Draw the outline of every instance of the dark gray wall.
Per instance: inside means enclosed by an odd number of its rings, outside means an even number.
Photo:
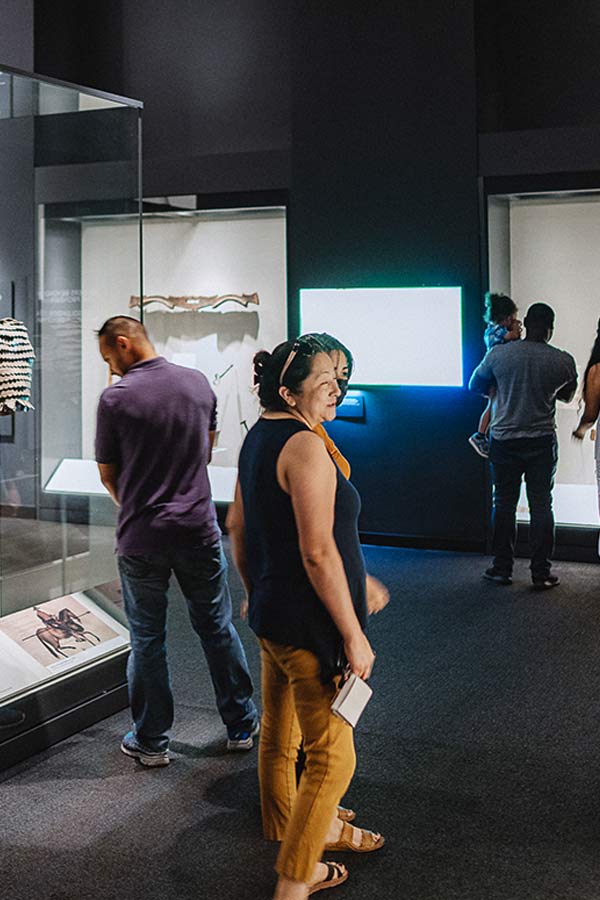
[[[35,72],[41,74],[90,87],[117,92],[122,79],[123,61],[123,35],[121,11],[122,0],[64,0],[34,0],[35,17]]]
[[[377,4],[377,16],[368,2],[339,13],[319,3],[301,3],[293,23],[292,170],[289,221],[290,302],[294,308],[300,288],[463,285],[465,308],[465,376],[469,374],[481,351],[475,64],[472,2],[462,0],[449,4]],[[465,440],[475,427],[481,403],[462,389],[399,388],[367,392],[365,424],[335,423],[331,430],[352,462],[353,478],[363,497],[362,530],[481,545],[485,537],[484,469]],[[422,352],[434,354],[436,342],[443,339],[431,322],[431,345]]]
[[[33,33],[34,21],[34,0],[0,0],[0,64],[31,71],[34,64],[34,37]]]
[[[596,0],[573,0],[569,3],[549,3],[545,0],[480,0],[476,3],[478,59],[480,127],[482,131],[507,131],[574,126],[583,127],[600,124],[600,68],[598,64],[598,48],[600,44],[600,6]]]
[[[58,0],[52,4],[36,3],[36,65],[38,72],[142,100],[144,104],[144,182],[146,196],[272,189],[286,187],[289,176],[290,111],[289,92],[289,0],[184,0],[175,6],[158,0],[113,0],[99,4]]]

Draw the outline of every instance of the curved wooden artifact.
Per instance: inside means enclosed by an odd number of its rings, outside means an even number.
[[[208,296],[199,296],[195,295],[179,296],[148,295],[143,298],[144,305],[154,302],[160,303],[171,309],[181,308],[185,310],[198,311],[204,309],[216,309],[227,301],[233,301],[246,308],[250,305],[259,305],[259,298],[257,292],[249,294],[231,294]],[[132,295],[129,302],[129,308],[136,308],[140,306],[140,297]]]

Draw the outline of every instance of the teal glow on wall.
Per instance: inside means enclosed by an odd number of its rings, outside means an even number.
[[[437,386],[463,386],[462,345],[462,291],[460,287],[413,287],[401,288],[301,289],[300,294],[300,333],[325,331],[339,338],[351,351],[355,358],[355,368],[352,380],[353,385],[391,386],[396,385]]]

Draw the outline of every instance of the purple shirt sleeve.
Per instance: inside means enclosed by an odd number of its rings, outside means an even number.
[[[95,450],[96,462],[104,464],[117,464],[120,460],[120,456],[117,431],[113,423],[113,411],[111,405],[107,400],[105,391],[101,396],[98,407],[97,414],[96,436],[95,443]]]

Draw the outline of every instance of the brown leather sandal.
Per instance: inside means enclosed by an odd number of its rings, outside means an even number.
[[[365,829],[357,829],[361,834],[361,841],[359,846],[352,842],[353,830],[353,826],[343,821],[340,837],[336,842],[328,843],[324,846],[326,851],[348,851],[362,853],[372,852],[378,850],[384,845],[385,841],[384,837],[380,834],[369,831]]]
[[[356,817],[356,813],[354,810],[341,806],[337,806],[337,818],[342,821],[350,823],[354,821]]]
[[[349,874],[344,865],[334,862],[329,861],[324,863],[327,867],[327,874],[326,878],[309,887],[308,896],[317,892],[325,889],[332,888],[346,881]]]

